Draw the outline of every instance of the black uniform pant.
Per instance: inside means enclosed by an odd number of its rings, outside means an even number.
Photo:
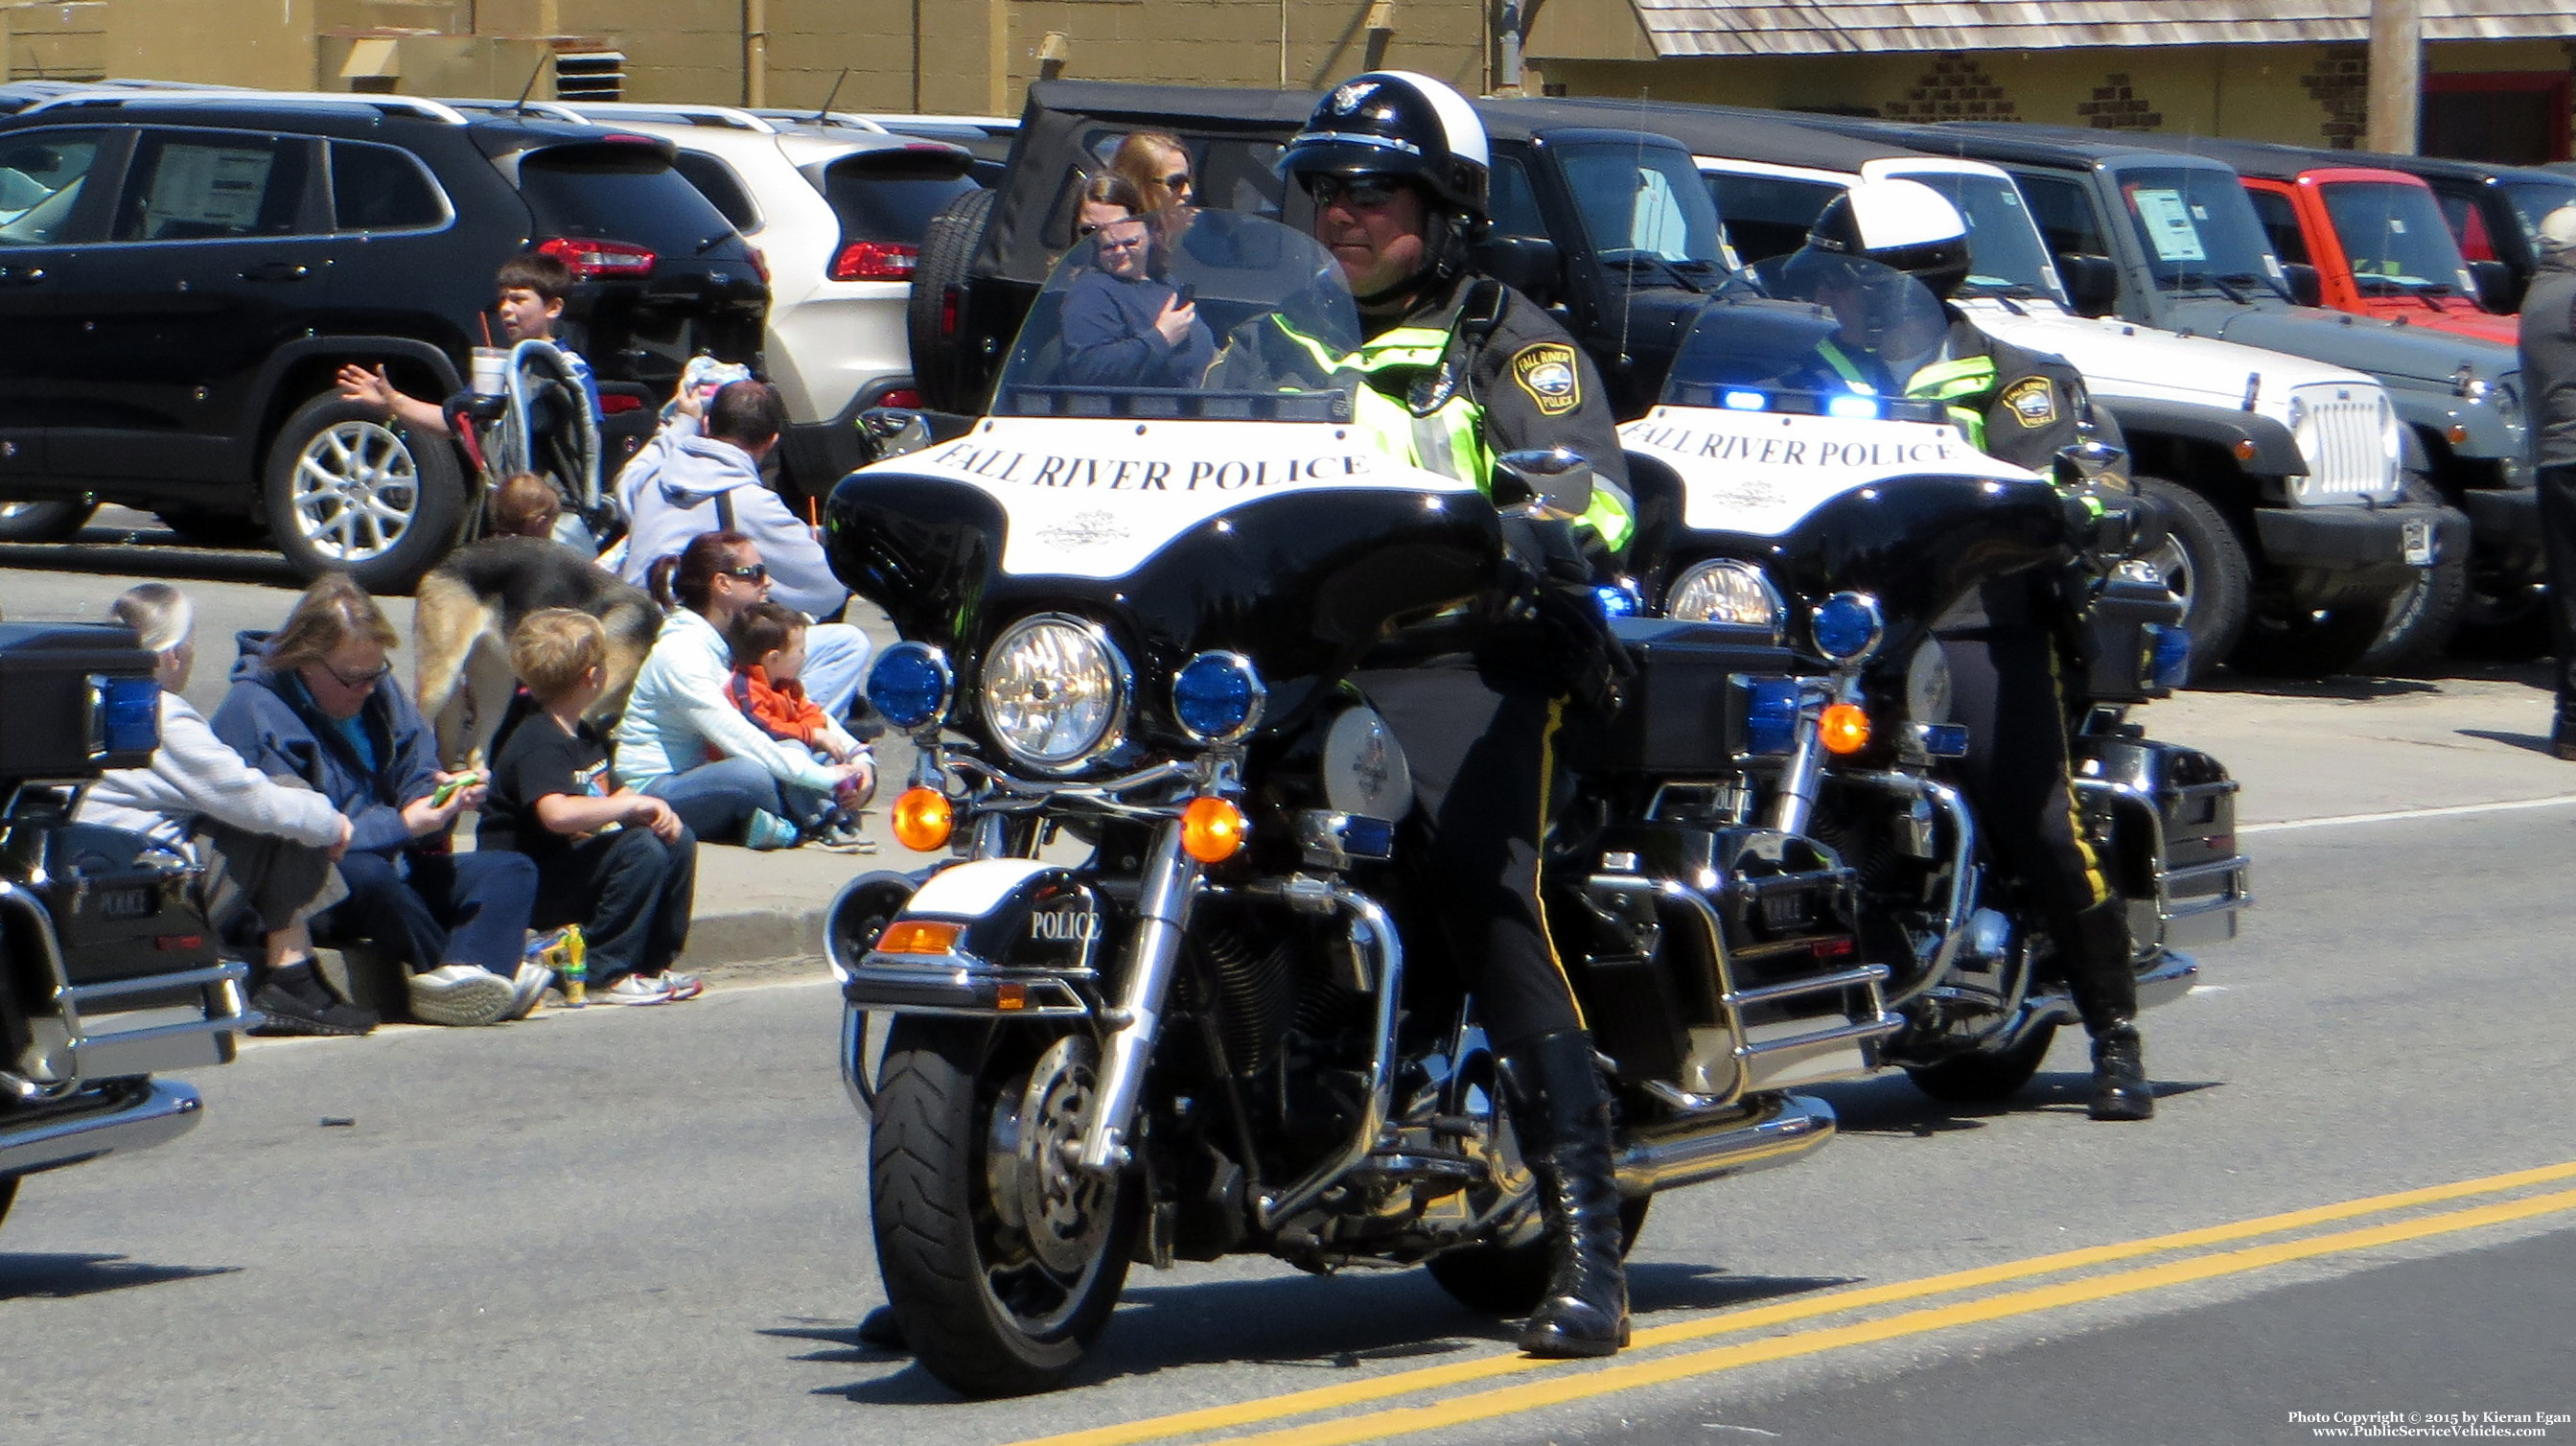
[[[2029,621],[2024,597],[2002,590],[1990,595],[1990,611],[2001,618],[1977,629],[1943,633],[1944,652],[1953,678],[1953,719],[1969,729],[1969,750],[1960,776],[1982,836],[2000,868],[2030,890],[2049,928],[2074,1001],[2093,1032],[2136,1014],[2135,978],[2125,953],[2085,916],[2114,898],[2080,827],[2070,776],[2066,707],[2058,676],[2055,641],[2043,625]]]
[[[1477,1003],[1479,1020],[1496,1050],[1507,1052],[1545,1033],[1584,1028],[1568,979],[1547,935],[1538,895],[1540,845],[1558,706],[1544,685],[1505,667],[1446,660],[1419,668],[1362,673],[1354,680],[1394,733],[1411,771],[1416,805],[1430,827],[1429,857],[1419,862],[1434,894],[1432,911]]]
[[[2576,726],[2576,464],[2540,467],[2537,474],[2537,507],[2551,595],[2547,602],[2555,664],[2558,717]]]
[[[685,826],[676,840],[666,844],[649,830],[631,825],[575,843],[537,860],[537,898],[530,923],[541,930],[579,923],[584,931],[588,978],[594,986],[604,986],[629,973],[659,975],[676,959],[686,942],[693,907],[697,842]]]

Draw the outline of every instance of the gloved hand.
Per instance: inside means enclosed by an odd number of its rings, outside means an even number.
[[[1531,599],[1544,651],[1546,669],[1556,690],[1580,706],[1604,715],[1617,711],[1625,685],[1636,675],[1634,659],[1610,628],[1599,597],[1589,582],[1578,584],[1550,580]]]

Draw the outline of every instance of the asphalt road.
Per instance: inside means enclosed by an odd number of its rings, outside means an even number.
[[[820,978],[782,977],[675,1008],[554,1014],[503,1029],[253,1044],[235,1064],[191,1076],[209,1099],[204,1126],[175,1145],[30,1180],[0,1239],[0,1439],[9,1442],[1012,1442],[1070,1433],[1085,1441],[1649,1441],[2265,1443],[2315,1439],[2290,1413],[2576,1413],[2566,1289],[2576,1212],[2564,863],[2576,850],[2576,772],[2533,749],[2544,696],[2512,673],[2432,683],[2196,695],[2145,714],[2157,733],[2215,748],[2243,776],[2259,904],[2239,941],[2203,952],[2204,988],[2147,1021],[2161,1114],[2148,1125],[2096,1125],[2080,1113],[2081,1041],[2062,1038],[2047,1072],[2008,1107],[1936,1106],[1898,1077],[1827,1088],[1844,1134],[1800,1166],[1659,1198],[1633,1263],[1639,1346],[1605,1366],[1533,1366],[1414,1270],[1314,1279],[1261,1259],[1138,1273],[1096,1357],[1076,1387],[1040,1401],[963,1404],[902,1359],[859,1348],[853,1326],[881,1298],[867,1246],[862,1129],[837,1080],[835,998]],[[0,607],[68,596],[74,580],[0,571]]]

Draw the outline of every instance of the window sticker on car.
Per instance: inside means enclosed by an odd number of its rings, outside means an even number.
[[[2141,188],[2131,193],[2132,202],[2160,259],[2167,261],[2200,261],[2208,258],[2188,205],[2179,191],[2165,188]]]
[[[161,236],[173,225],[215,227],[238,231],[254,230],[275,156],[270,150],[171,145],[163,147],[153,177],[146,207],[146,236]]]

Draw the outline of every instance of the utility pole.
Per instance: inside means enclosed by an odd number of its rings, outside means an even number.
[[[2411,155],[2418,151],[2423,46],[2421,0],[2372,0],[2368,63],[2368,109],[2366,147],[2372,151]]]

